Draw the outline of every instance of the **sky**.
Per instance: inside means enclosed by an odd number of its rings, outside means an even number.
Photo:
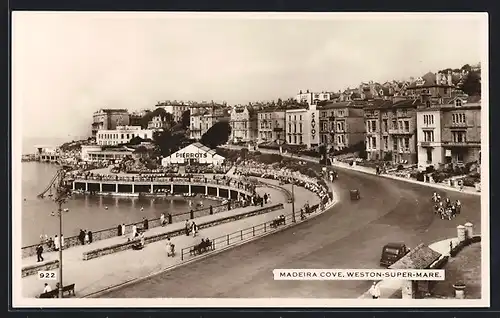
[[[157,101],[166,100],[226,101],[233,104],[293,97],[301,90],[322,91],[336,91],[358,86],[360,82],[393,80],[420,76],[428,72],[480,62],[487,47],[485,41],[485,18],[481,15],[339,15],[218,14],[142,13],[14,12],[12,24],[12,105],[21,114],[12,121],[24,138],[79,136],[90,135],[92,113],[101,108],[126,108],[133,110],[153,107]]]

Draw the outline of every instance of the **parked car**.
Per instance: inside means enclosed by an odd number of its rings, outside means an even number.
[[[383,247],[380,260],[380,265],[384,267],[389,267],[407,254],[409,253],[410,249],[403,243],[388,243]]]
[[[360,194],[358,189],[354,189],[350,190],[350,196],[351,200],[359,200],[360,198]]]

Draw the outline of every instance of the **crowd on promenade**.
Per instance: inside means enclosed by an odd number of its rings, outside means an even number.
[[[321,200],[321,202],[326,203],[329,199],[329,191],[325,183],[322,179],[309,177],[297,171],[292,171],[291,169],[287,168],[276,169],[271,166],[253,161],[247,161],[247,162],[237,167],[234,173],[235,175],[239,175],[247,177],[261,177],[261,178],[277,180],[284,184],[293,182],[295,185],[300,186],[316,194]]]
[[[227,165],[223,164],[225,165],[189,165],[185,167],[185,169],[186,173],[191,174],[226,174],[232,167],[231,165]]]

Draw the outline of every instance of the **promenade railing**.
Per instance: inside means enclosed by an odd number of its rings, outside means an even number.
[[[172,223],[182,222],[187,219],[195,218],[227,211],[231,209],[244,207],[243,203],[239,201],[235,201],[215,206],[211,206],[186,212],[174,214],[170,214],[172,219]],[[118,223],[117,226],[112,228],[107,228],[95,231],[92,232],[92,240],[93,242],[118,236]],[[64,239],[64,248],[68,248],[74,246],[81,245],[78,234],[74,236],[66,237]],[[23,247],[22,248],[22,256],[23,258],[36,255],[36,247],[40,244],[35,244]],[[126,229],[125,233],[121,233],[124,235],[131,232],[134,225],[139,229],[143,227],[144,221],[137,222],[131,223],[125,225]],[[161,226],[161,222],[160,218],[148,219],[148,228],[152,228]],[[49,242],[43,242],[42,245],[45,251],[51,251],[54,246],[49,246]],[[168,213],[165,213],[165,222],[169,223],[169,218]]]
[[[278,217],[274,220],[266,222],[218,237],[214,238],[200,236],[201,238],[210,240],[210,247],[203,250],[199,249],[200,245],[198,244],[181,249],[181,261],[187,260],[190,257],[194,257],[202,255],[210,250],[222,249],[254,238],[260,236],[276,231],[285,226],[293,222],[293,213],[289,213],[284,215],[284,223],[277,224]],[[320,208],[319,203],[311,207],[311,214],[315,213]],[[300,213],[296,210],[295,214]]]

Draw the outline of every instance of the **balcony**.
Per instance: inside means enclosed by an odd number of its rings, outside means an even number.
[[[281,127],[277,127],[273,128],[273,131],[276,132],[282,132],[283,130],[283,128]]]
[[[451,128],[467,128],[468,126],[466,122],[458,122],[456,123],[452,123],[448,126]]]
[[[443,146],[452,147],[481,147],[481,141],[444,141],[442,142]]]
[[[404,135],[413,135],[413,131],[412,130],[398,129],[389,129],[389,134]]]
[[[420,142],[420,146],[423,147],[432,147],[431,144],[431,142],[423,141],[425,142]]]

